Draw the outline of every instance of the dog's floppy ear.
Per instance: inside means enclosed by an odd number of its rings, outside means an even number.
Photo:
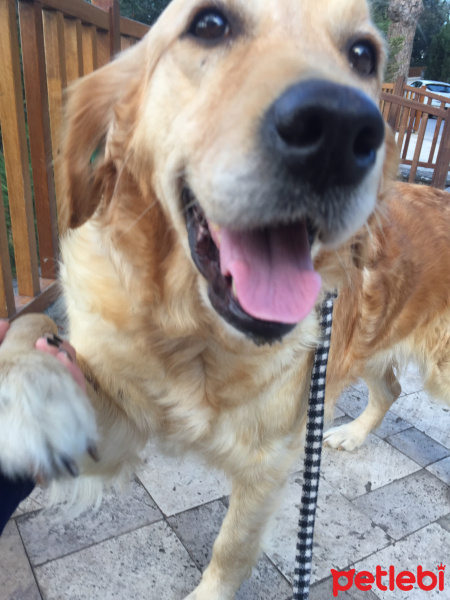
[[[133,117],[132,112],[133,104],[136,104],[136,87],[141,84],[139,77],[142,72],[142,66],[133,53],[136,47],[105,67],[78,81],[69,89],[65,110],[65,115],[60,160],[60,167],[56,175],[61,178],[62,197],[58,199],[58,213],[61,232],[68,227],[76,227],[82,224],[94,214],[109,184],[114,186],[115,168],[108,151],[107,145],[113,131],[126,126],[119,118],[120,106],[130,104],[129,121]]]

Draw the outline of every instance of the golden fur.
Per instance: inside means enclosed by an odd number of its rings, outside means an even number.
[[[364,0],[226,0],[219,5],[230,12],[244,33],[235,41],[214,47],[194,42],[185,31],[199,7],[197,0],[174,0],[144,40],[120,56],[117,60],[73,86],[67,108],[67,126],[61,159],[65,195],[59,203],[62,260],[61,280],[69,318],[70,338],[88,382],[88,397],[95,410],[101,462],[79,457],[96,436],[88,407],[83,414],[76,413],[77,399],[66,393],[64,402],[46,387],[45,363],[51,368],[52,357],[37,358],[30,350],[24,363],[22,346],[14,348],[14,335],[25,329],[31,341],[50,327],[41,317],[19,318],[12,328],[8,348],[11,372],[5,393],[15,391],[15,407],[0,403],[0,412],[19,414],[24,404],[15,382],[31,376],[35,391],[30,393],[29,404],[61,407],[60,417],[47,423],[59,431],[74,418],[88,432],[53,445],[52,431],[44,436],[49,452],[63,452],[81,461],[80,487],[112,478],[138,461],[138,453],[150,436],[158,436],[170,450],[196,450],[212,465],[223,469],[233,482],[230,507],[214,547],[212,560],[190,600],[231,600],[256,561],[267,521],[276,507],[289,471],[302,446],[313,352],[319,333],[314,310],[279,343],[258,346],[225,322],[209,303],[206,282],[192,261],[180,199],[183,182],[188,180],[210,221],[222,226],[257,227],[265,207],[258,200],[270,201],[271,178],[260,159],[257,134],[262,115],[289,86],[315,78],[356,88],[377,103],[383,68],[383,45],[371,22]],[[352,207],[338,236],[341,243],[354,232],[382,199],[383,164],[387,175],[392,165],[393,141],[388,134],[367,177],[354,190]],[[352,261],[350,244],[335,252],[316,240],[312,248],[325,290],[345,286]],[[378,56],[376,73],[364,77],[350,66],[345,48],[357,37],[370,41]],[[37,419],[30,440],[35,471],[50,469],[48,456],[39,454],[40,425]],[[0,443],[0,457],[11,474],[20,471],[20,463]],[[11,434],[8,445],[16,452],[21,440]],[[71,377],[61,372],[58,379],[63,383]]]
[[[369,432],[379,426],[387,410],[402,392],[397,377],[402,368],[411,361],[418,366],[427,391],[436,398],[450,403],[450,208],[448,192],[422,186],[397,183],[391,187],[378,223],[372,224],[363,259],[358,268],[347,267],[347,284],[341,288],[335,309],[327,384],[327,400],[331,407],[343,389],[362,377],[369,387],[369,403],[365,411],[355,421],[327,432],[325,438],[329,445],[351,450],[362,444]]]

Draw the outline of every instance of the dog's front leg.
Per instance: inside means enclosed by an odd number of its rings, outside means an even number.
[[[262,541],[271,519],[281,500],[291,460],[289,455],[278,470],[265,468],[261,465],[244,473],[234,479],[229,508],[214,546],[212,557],[199,585],[185,600],[233,600],[244,579],[249,577],[262,549]]]
[[[52,320],[45,315],[25,315],[13,322],[0,348],[0,467],[4,474],[12,478],[21,477],[39,477],[46,482],[67,473],[76,475],[78,471],[77,461],[87,453],[97,440],[97,431],[95,413],[85,393],[75,381],[67,368],[53,356],[35,348],[36,340],[46,334],[57,334],[57,329]]]

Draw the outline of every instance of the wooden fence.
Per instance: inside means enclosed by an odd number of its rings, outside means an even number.
[[[115,53],[133,44],[149,30],[145,25],[120,17],[117,0],[108,12],[81,0],[0,0],[0,159],[5,168],[0,189],[0,317],[13,317],[23,312],[43,310],[58,294],[56,279],[58,260],[58,236],[55,198],[59,195],[55,184],[54,159],[58,154],[63,89],[72,81],[107,63]]]
[[[69,83],[107,63],[115,53],[133,44],[149,30],[147,26],[120,17],[117,0],[101,0],[113,5],[106,11],[81,0],[0,0],[0,167],[5,166],[0,189],[0,317],[14,318],[24,312],[42,310],[57,297],[58,233],[56,209],[57,185],[55,175],[58,163],[54,161],[58,154],[63,92]],[[450,161],[450,120],[444,107],[431,106],[432,99],[442,100],[438,95],[408,86],[400,79],[394,84],[386,84],[381,95],[380,104],[383,115],[394,129],[403,164],[411,165],[410,181],[414,180],[418,166],[434,169],[432,186],[444,187]],[[427,161],[420,161],[420,155],[429,115],[437,116],[435,133]],[[414,135],[417,139],[413,159],[406,158]]]
[[[411,167],[409,175],[409,182],[415,182],[418,167],[428,168],[433,170],[431,185],[440,188],[444,188],[449,169],[450,159],[450,112],[445,109],[446,103],[440,95],[429,92],[424,87],[418,88],[407,85],[404,78],[400,76],[394,84],[384,84],[380,99],[380,108],[385,119],[394,130],[400,154],[400,163]],[[433,136],[430,146],[426,151],[426,160],[420,158],[424,153],[424,138],[430,116],[437,117]],[[410,147],[415,144],[412,158],[407,158]],[[439,106],[432,105],[434,100]]]

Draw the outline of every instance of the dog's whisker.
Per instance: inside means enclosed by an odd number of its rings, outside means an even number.
[[[135,220],[131,222],[129,226],[121,232],[121,234],[115,239],[119,240],[130,232],[139,222],[156,204],[156,201],[148,205],[138,216]]]

